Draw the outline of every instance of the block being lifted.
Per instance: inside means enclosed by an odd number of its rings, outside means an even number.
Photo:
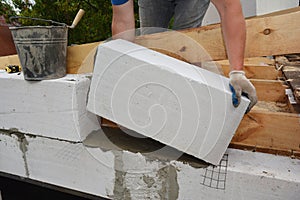
[[[230,142],[244,114],[249,103],[248,99],[242,98],[240,106],[236,108],[232,107],[231,94],[229,87],[229,79],[213,73],[130,42],[118,39],[103,44],[98,47],[88,101],[87,109],[92,112],[140,134],[158,141],[213,164],[218,164]]]

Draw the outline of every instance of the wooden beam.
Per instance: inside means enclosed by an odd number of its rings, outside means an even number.
[[[292,9],[282,12],[275,13],[262,17],[255,17],[246,20],[247,32],[247,36],[245,57],[252,57],[284,54],[299,53],[300,51],[299,44],[294,41],[299,41],[300,29],[300,7]],[[219,60],[227,58],[223,40],[221,33],[221,29],[219,24],[213,25],[176,32],[172,31],[143,36],[136,38],[136,43],[140,44],[149,48],[162,49],[179,55],[189,62],[196,63],[208,58],[203,53],[201,47],[208,52],[212,60]]]
[[[277,80],[277,78],[282,76],[282,75],[281,71],[276,70],[275,65],[275,60],[267,57],[255,57],[251,58],[245,58],[244,61],[244,70],[246,73],[247,78],[252,79],[258,79],[273,80]],[[230,67],[229,60],[221,60],[219,61],[215,61],[215,63],[219,64],[222,68],[224,75],[227,76],[230,71]]]
[[[93,71],[93,64],[92,62],[88,69],[86,69],[86,65],[84,65],[84,63],[89,61],[89,60],[93,61],[93,59],[89,59],[87,58],[91,58],[91,55],[89,54],[93,54],[92,56],[93,58],[94,56],[93,52],[94,53],[96,49],[96,47],[102,42],[94,42],[96,43],[91,43],[80,45],[72,46],[68,47],[67,56],[67,73],[73,74],[82,73],[89,73]]]
[[[96,47],[102,42],[96,42],[94,43],[89,43],[80,45],[70,46],[67,49],[67,73],[71,74],[84,73],[89,73],[93,71],[93,64],[89,65],[91,66],[86,66],[86,65],[90,60],[93,61],[93,59],[88,59],[94,56],[92,53],[95,52]],[[0,69],[4,69],[8,65],[20,65],[20,61],[18,55],[12,55],[10,56],[4,56],[0,57]]]
[[[249,150],[249,151],[266,153],[273,154],[277,155],[288,156],[292,158],[296,158],[300,159],[300,151],[297,150],[287,149],[286,148],[282,149],[274,147],[263,146],[255,144],[247,144],[240,142],[231,142],[229,145],[230,148],[245,150]]]
[[[4,70],[6,66],[11,65],[20,65],[20,63],[18,55],[12,55],[8,56],[4,56],[0,57],[0,69]]]
[[[269,65],[274,66],[275,64],[275,60],[270,58],[261,56],[262,57],[255,57],[245,58],[244,61],[244,65],[248,65],[250,66],[254,65],[255,66],[267,66]],[[223,60],[215,61],[220,64],[229,65],[229,60],[225,59],[227,60]]]
[[[266,78],[273,78],[275,79],[277,73],[275,69],[275,71],[274,72],[272,67],[262,67],[260,66],[255,68],[251,67],[245,67],[246,74],[249,78],[253,77],[258,78],[263,78],[261,79],[250,79],[251,83],[253,84],[256,89],[257,94],[258,98],[259,101],[278,102],[286,103],[287,99],[285,92],[285,89],[288,87],[282,83],[284,83],[283,81],[273,80],[264,80],[264,72]],[[229,68],[228,66],[226,67],[222,66],[223,67],[223,71],[227,76],[229,72]],[[204,68],[209,70],[210,71],[217,71],[215,70],[209,69],[206,65]],[[254,70],[257,69],[256,71]]]
[[[250,113],[245,115],[238,128],[231,142],[230,146],[235,148],[255,150],[257,151],[275,154],[288,155],[288,156],[295,155],[300,156],[300,117],[298,114],[275,112],[261,111],[254,109]],[[104,127],[115,128],[119,128],[118,125],[106,119],[102,118],[101,121],[101,125]]]
[[[275,67],[276,66],[253,66],[245,65],[244,68],[244,70],[248,79],[256,79],[273,80],[277,80],[277,78],[282,76],[280,71],[276,70]],[[229,75],[230,70],[230,66],[228,65],[221,65],[223,70],[224,75],[228,77]]]
[[[101,126],[111,128],[119,128],[120,126],[113,122],[105,118],[102,118],[101,116],[101,121],[100,119]]]
[[[248,79],[257,79],[272,80],[276,80],[279,78],[277,77],[282,77],[282,75],[281,71],[276,70],[275,67],[276,66],[266,66],[252,65],[246,64],[248,65],[244,65],[244,70]],[[217,62],[213,62],[209,61],[211,62],[205,62],[201,64],[201,67],[210,71],[212,71],[211,67],[212,68],[216,68],[220,71],[227,77],[229,76],[230,68],[229,64],[220,64]]]
[[[283,85],[282,81],[272,80],[268,80],[250,79],[251,83],[253,84],[256,89],[257,94],[258,98],[259,101],[263,101],[280,102],[286,102],[287,100],[285,93],[286,86]]]
[[[239,146],[248,148],[251,147],[255,148],[257,147],[261,149],[261,151],[279,152],[292,155],[294,151],[300,153],[300,118],[298,114],[287,113],[273,112],[267,112],[257,111],[253,110],[249,114],[245,115],[236,132],[231,142],[231,144],[235,146]]]

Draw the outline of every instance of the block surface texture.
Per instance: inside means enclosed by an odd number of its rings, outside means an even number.
[[[194,156],[213,164],[219,163],[247,108],[249,100],[243,98],[238,108],[233,107],[231,101],[231,93],[229,89],[229,79],[162,54],[123,40],[115,40],[103,44],[98,47],[88,101],[87,109],[92,112],[127,128]]]
[[[169,147],[169,156],[162,157],[154,151],[150,153],[141,153],[130,151],[131,147],[135,150],[137,145],[128,140],[128,150],[121,150],[117,145],[124,144],[124,140],[117,141],[109,139],[104,130],[100,130],[89,135],[84,142],[71,142],[38,136],[34,137],[20,133],[10,133],[0,130],[0,172],[11,174],[85,193],[116,200],[130,199],[134,200],[149,199],[159,200],[164,199],[174,199],[183,200],[202,199],[206,200],[217,199],[227,200],[254,199],[269,199],[284,200],[289,199],[293,200],[298,199],[300,188],[300,160],[281,156],[231,149],[227,149],[227,162],[222,158],[220,165],[216,166],[205,164],[198,159],[192,159],[183,154],[182,160],[173,159],[173,154],[181,153]]]
[[[0,72],[0,92],[1,96],[0,101],[0,129],[16,129],[21,132],[53,138],[57,138],[72,141],[82,141],[91,131],[99,129],[99,124],[95,115],[86,110],[86,104],[87,96],[90,84],[90,78],[85,75],[73,75],[69,74],[63,78],[50,80],[38,81],[25,81],[22,74],[8,74],[2,70]]]

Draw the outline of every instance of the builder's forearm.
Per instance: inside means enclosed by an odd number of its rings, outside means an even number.
[[[113,10],[112,29],[112,34],[114,39],[118,38],[125,39],[131,41],[135,40],[134,39],[135,33],[134,29],[135,27],[134,13],[133,6],[133,0],[129,0],[128,2],[122,5],[113,5]]]
[[[222,19],[222,23],[223,35],[226,47],[227,53],[231,68],[234,70],[241,70],[243,69],[243,65],[245,46],[246,34],[245,21],[243,15],[241,11],[235,11],[233,12],[225,12],[224,16],[224,19]]]
[[[232,1],[224,0],[212,0],[217,3],[215,4],[219,12],[221,19],[222,30],[227,52],[227,54],[230,64],[232,70],[242,70],[243,68],[244,53],[245,49],[246,31],[245,22],[244,18],[239,0],[230,0]]]

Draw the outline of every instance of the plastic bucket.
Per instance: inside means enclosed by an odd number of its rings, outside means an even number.
[[[24,26],[22,27],[10,27],[10,28],[20,61],[24,75],[25,80],[42,80],[60,78],[66,75],[66,62],[67,48],[68,26]]]

